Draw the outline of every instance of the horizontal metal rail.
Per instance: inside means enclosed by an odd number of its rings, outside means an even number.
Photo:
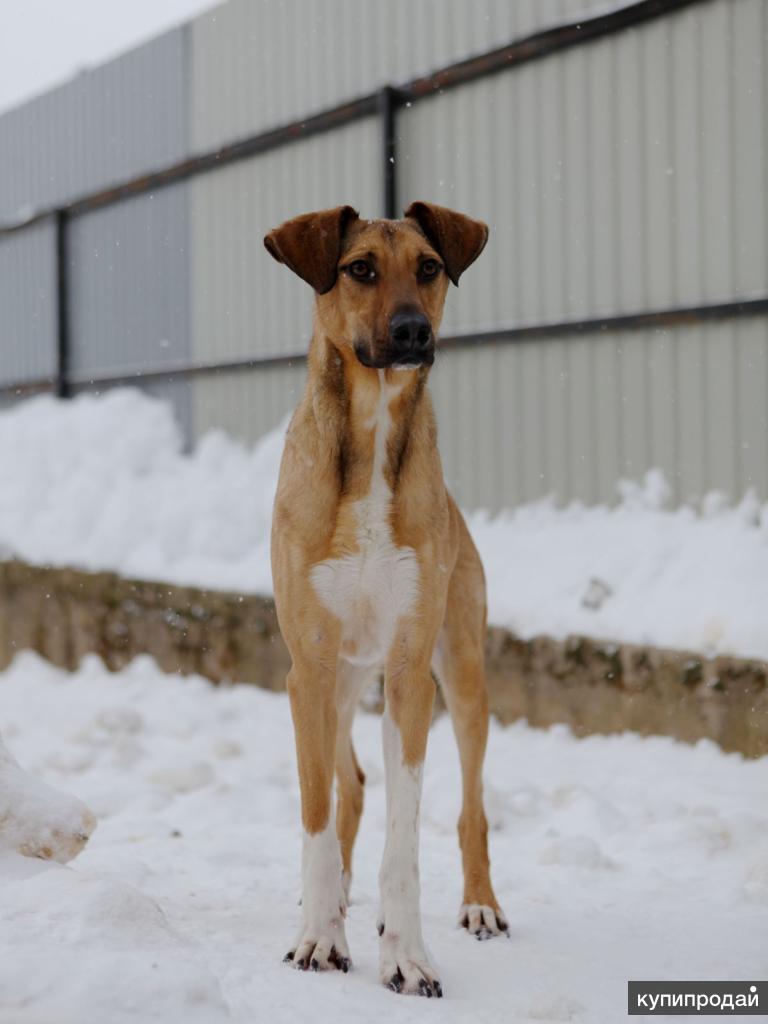
[[[57,390],[57,376],[32,378],[0,383],[0,397],[14,397],[18,398],[30,396],[39,393],[45,393]]]
[[[385,86],[390,104],[395,108],[503,71],[641,24],[708,0],[638,0],[590,16],[557,24],[485,53],[456,62],[428,74],[396,86]],[[81,214],[139,195],[149,193],[192,177],[333,129],[381,112],[381,91],[376,91],[324,110],[308,117],[245,138],[215,150],[192,156],[182,161],[73,200],[59,207],[43,209],[24,219],[0,226],[0,237],[22,230],[64,211],[70,216]]]
[[[577,320],[547,322],[473,331],[441,338],[440,345],[447,348],[460,347],[478,343],[491,344],[519,342],[538,338],[577,337],[589,334],[642,330],[662,331],[670,328],[700,325],[715,321],[768,315],[768,297],[764,298],[694,306],[676,307]]]
[[[533,339],[574,338],[603,332],[649,330],[660,331],[683,326],[693,326],[718,321],[768,315],[768,297],[762,298],[696,306],[674,307],[659,310],[564,321],[557,321],[473,330],[440,337],[439,347],[448,350],[491,344],[512,344]],[[71,390],[155,382],[170,382],[208,376],[304,363],[307,351],[265,354],[244,359],[192,365],[184,364],[154,369],[140,370],[101,375],[70,375],[67,381]],[[54,376],[0,385],[0,394],[21,394],[55,389],[57,381]]]

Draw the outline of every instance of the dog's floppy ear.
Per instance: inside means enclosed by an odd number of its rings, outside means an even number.
[[[405,212],[405,216],[416,221],[425,235],[442,257],[448,276],[454,285],[458,285],[459,277],[479,256],[487,243],[489,231],[486,224],[455,211],[427,202],[417,201],[412,203]]]
[[[322,295],[334,286],[337,276],[337,267],[341,254],[342,239],[349,223],[358,217],[358,212],[348,205],[301,215],[287,221],[267,234],[264,239],[265,247],[277,261],[283,263]]]

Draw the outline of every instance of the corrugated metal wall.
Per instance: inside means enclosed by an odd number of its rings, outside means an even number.
[[[763,296],[768,278],[766,191],[768,159],[764,69],[766,0],[712,0],[676,14],[415,104],[400,113],[400,191],[404,198],[423,196],[476,213],[493,224],[492,239],[473,280],[458,289],[443,330],[491,324],[530,323]]]
[[[11,221],[40,208],[63,203],[181,159],[187,154],[188,26],[164,34],[106,64],[82,72],[68,82],[0,116],[0,223]]]
[[[423,100],[397,113],[397,172],[400,203],[426,197],[486,218],[493,228],[489,249],[450,295],[443,332],[573,319],[762,296],[768,292],[768,0],[708,0],[671,15]],[[366,6],[352,0],[230,0],[189,24],[0,118],[0,221],[48,203],[57,203],[303,116],[604,5],[598,0],[398,0]],[[637,477],[653,465],[665,469],[678,500],[717,487],[737,496],[749,485],[768,499],[768,321],[765,317],[656,331],[626,331],[454,349],[441,354],[432,377],[447,476],[463,505],[496,508],[554,492],[562,499],[612,500],[619,476]],[[369,216],[382,212],[381,126],[373,118],[216,170],[182,184],[73,219],[69,233],[73,373],[86,376],[295,352],[309,344],[311,297],[308,287],[271,261],[261,246],[264,232],[293,213],[349,201]],[[0,241],[0,381],[52,372],[55,347],[55,282],[52,229],[44,225]],[[147,384],[172,401],[192,438],[215,426],[251,441],[278,422],[297,401],[305,368],[285,365]]]
[[[574,339],[539,340],[450,352],[438,359],[432,373],[432,390],[440,424],[441,448],[447,480],[466,506],[496,509],[550,493],[591,502],[615,500],[618,479],[639,479],[649,467],[662,468],[678,501],[718,488],[735,497],[751,487],[768,496],[768,324],[761,318],[660,331],[603,332]]]
[[[103,374],[118,374],[186,365],[190,357],[190,306],[187,184],[179,184],[73,218],[68,241],[70,298],[71,370],[76,377]]]
[[[0,238],[0,384],[16,383],[30,379],[53,376],[56,368],[56,350],[55,346],[57,307],[54,227],[52,222],[42,222],[26,231]]]
[[[768,148],[765,53],[768,6],[763,0],[714,0],[649,24],[424,101],[400,113],[400,187],[404,197],[424,195],[487,218],[493,228],[491,244],[448,305],[443,331],[501,324],[536,323],[763,296],[768,287]],[[752,485],[768,496],[767,462],[768,328],[764,321],[527,343],[504,351],[481,348],[447,354],[433,378],[448,476],[464,503],[497,507],[553,492],[561,498],[613,500],[616,479],[658,465],[666,471],[678,500],[717,486],[736,496]],[[490,390],[496,399],[487,406],[476,399]]]
[[[299,0],[232,0],[198,17],[192,24],[193,82],[193,149],[209,149],[303,116],[390,83],[396,83],[507,42],[581,12],[606,5],[599,0],[405,0],[362,3],[357,0],[323,0],[322,4]]]
[[[46,206],[59,205],[184,158],[188,154],[189,27],[167,33],[0,116],[0,222],[13,221]],[[151,196],[143,196],[72,220],[68,232],[72,365],[75,375],[97,375],[185,362],[190,352],[188,218],[185,186],[178,186]],[[38,225],[0,240],[0,382],[55,373],[57,346],[55,292],[55,242],[53,226]],[[188,387],[154,384],[152,390],[172,400],[180,416],[190,426]]]
[[[69,229],[70,370],[74,379],[136,373],[188,365],[191,359],[191,321],[188,184],[179,184],[74,218]],[[187,431],[192,429],[190,385],[185,381],[144,383],[145,390],[171,401],[178,417]]]

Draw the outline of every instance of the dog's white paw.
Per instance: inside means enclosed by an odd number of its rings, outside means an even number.
[[[509,937],[509,929],[507,920],[503,912],[488,905],[470,903],[461,905],[458,921],[459,927],[463,927],[472,935],[481,941],[502,935]]]
[[[284,958],[284,962],[291,963],[296,969],[318,971],[336,969],[346,973],[352,968],[342,917],[340,913],[338,918],[332,918],[322,929],[303,926],[292,948]]]
[[[399,993],[441,998],[443,994],[437,970],[431,964],[422,944],[418,942],[406,943],[398,936],[389,934],[385,927],[380,933],[380,978],[383,985],[391,990]]]
[[[342,867],[340,850],[333,820],[329,821],[322,831],[312,834],[305,833],[302,857],[302,923],[295,941],[283,960],[298,969],[314,971],[336,969],[345,973],[352,967],[345,933],[344,922],[346,911],[346,899],[342,885]]]

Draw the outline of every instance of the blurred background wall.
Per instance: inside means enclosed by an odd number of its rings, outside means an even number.
[[[279,422],[298,400],[311,327],[311,293],[263,252],[262,234],[288,216],[346,202],[368,216],[397,215],[414,198],[433,200],[488,220],[493,232],[485,255],[450,295],[442,333],[448,338],[431,376],[447,478],[463,506],[496,509],[554,492],[560,500],[613,501],[617,479],[663,468],[679,501],[718,488],[737,498],[750,486],[768,499],[768,0],[650,0],[611,7],[585,0],[397,0],[363,3],[346,0],[228,0],[189,23],[0,116],[0,409],[45,389],[73,395],[130,381],[172,401],[189,442],[214,426],[250,442]]]

